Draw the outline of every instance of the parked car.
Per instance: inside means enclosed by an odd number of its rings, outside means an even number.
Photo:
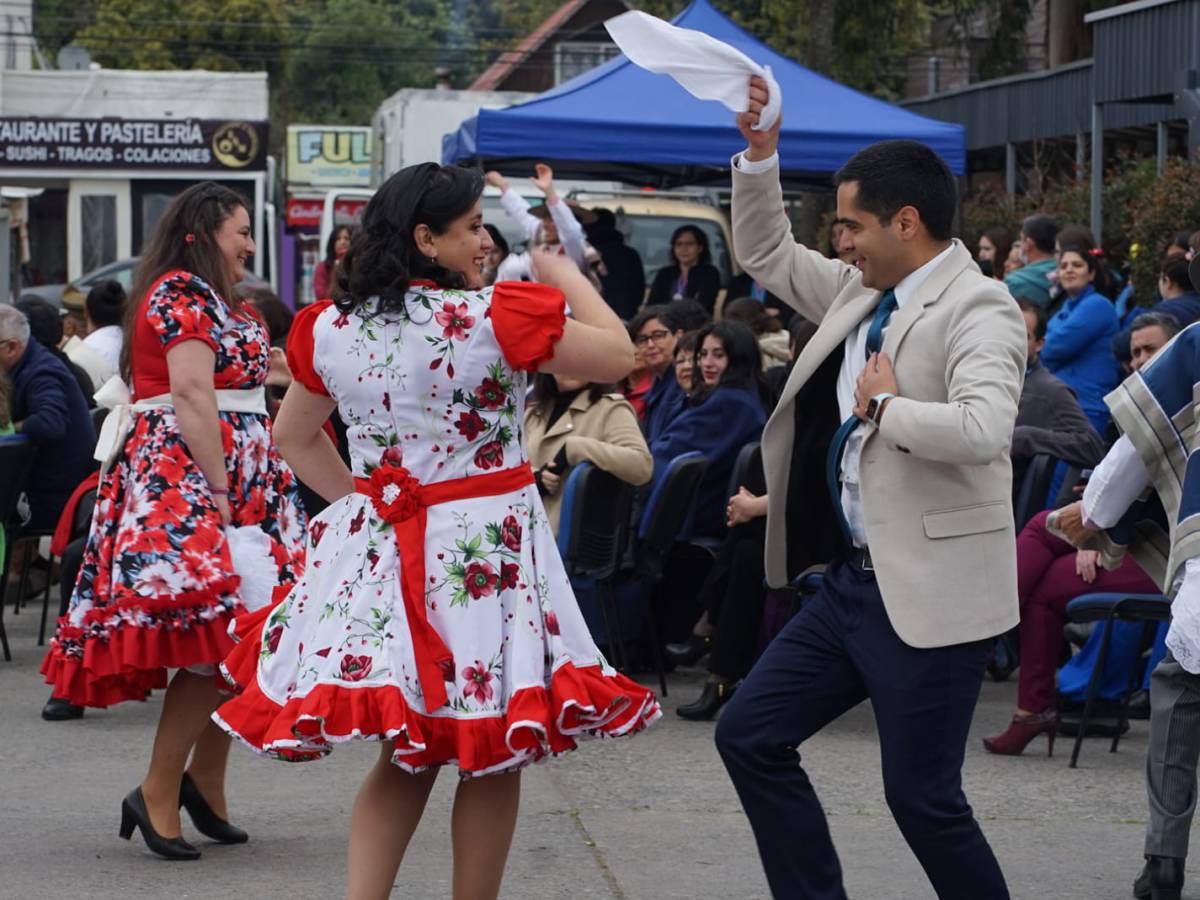
[[[135,271],[140,257],[130,257],[106,264],[85,274],[78,279],[66,285],[38,285],[29,287],[22,291],[20,298],[34,297],[46,300],[59,308],[82,309],[88,294],[92,288],[104,281],[117,280],[127,292],[130,288]],[[243,284],[259,284],[263,281],[253,271],[247,270]]]

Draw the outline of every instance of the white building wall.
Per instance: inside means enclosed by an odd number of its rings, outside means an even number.
[[[239,73],[202,71],[145,71],[96,69],[81,71],[0,71],[0,116],[30,116],[76,118],[170,118],[264,120],[268,118],[268,73]]]

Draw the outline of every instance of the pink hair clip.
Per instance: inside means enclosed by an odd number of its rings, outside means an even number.
[[[193,244],[195,241],[195,237],[194,233],[189,233],[185,234],[184,240],[188,244]]]

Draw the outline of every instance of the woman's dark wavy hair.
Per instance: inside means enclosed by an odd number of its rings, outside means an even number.
[[[391,176],[374,195],[365,208],[361,224],[339,266],[333,300],[338,309],[345,313],[357,310],[373,297],[379,297],[376,312],[383,314],[400,312],[404,309],[406,293],[412,280],[425,278],[444,288],[461,288],[466,284],[462,273],[452,272],[421,255],[413,238],[414,229],[423,223],[436,235],[444,234],[456,220],[469,213],[483,193],[483,177],[479,170],[425,163],[405,168]]]
[[[122,375],[131,377],[131,356],[134,328],[147,293],[157,280],[172,270],[184,270],[200,277],[236,312],[242,308],[242,301],[237,295],[216,236],[223,222],[239,208],[248,209],[246,198],[233,190],[210,180],[191,186],[175,197],[161,217],[143,250],[133,277],[124,317],[124,339],[121,362]]]
[[[696,239],[700,247],[700,251],[698,260],[699,264],[711,264],[711,254],[708,237],[699,226],[688,224],[679,227],[672,233],[670,241],[670,256],[672,264],[678,266],[674,251],[674,244],[681,235],[689,233]]]
[[[537,373],[534,378],[533,388],[529,401],[529,410],[535,417],[547,420],[553,409],[554,402],[561,392],[554,376],[548,373]],[[589,404],[595,404],[604,395],[616,391],[616,385],[596,382],[589,382],[584,389],[587,393]]]
[[[740,322],[723,320],[705,326],[696,333],[693,374],[693,405],[699,405],[717,390],[725,386],[755,387],[766,409],[770,409],[769,401],[770,391],[761,376],[762,360],[757,339],[749,327]],[[698,360],[699,354],[706,340],[710,335],[716,337],[724,348],[728,362],[715,388],[708,388],[704,383]]]

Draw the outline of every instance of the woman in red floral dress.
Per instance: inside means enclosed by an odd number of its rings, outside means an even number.
[[[453,765],[461,775],[451,820],[455,899],[484,900],[497,895],[514,827],[522,766],[572,749],[579,737],[635,734],[661,714],[654,694],[608,666],[592,640],[572,592],[520,437],[528,375],[540,371],[610,382],[624,376],[633,365],[633,348],[623,325],[568,258],[535,253],[541,284],[503,282],[484,288],[481,271],[492,242],[482,224],[480,174],[426,163],[398,172],[373,196],[340,270],[342,291],[336,303],[313,304],[298,315],[289,338],[289,365],[295,377],[275,423],[281,449],[300,477],[331,503],[310,525],[306,571],[282,602],[236,623],[242,641],[221,667],[242,692],[215,713],[225,728],[259,753],[290,760],[317,759],[345,741],[383,741],[381,756],[359,791],[351,822],[347,895],[355,900],[386,899],[440,766]],[[348,470],[319,428],[335,407],[346,424],[352,465]]]
[[[244,610],[225,528],[244,529],[258,536],[263,567],[279,584],[290,584],[301,573],[305,524],[294,477],[274,448],[262,390],[269,367],[269,342],[261,318],[238,302],[232,287],[245,276],[245,259],[256,251],[243,198],[211,181],[183,191],[165,212],[138,266],[126,328],[124,375],[133,385],[131,403],[115,407],[109,416],[112,454],[100,484],[95,512],[70,610],[61,620],[41,669],[56,696],[82,706],[104,707],[126,700],[144,700],[149,689],[167,687],[146,779],[123,801],[121,836],[128,838],[136,826],[152,851],[171,859],[196,859],[201,853],[181,836],[180,806],[185,807],[200,832],[222,843],[243,843],[248,836],[228,823],[223,782],[230,739],[208,720],[220,697],[214,666],[234,645],[227,632],[233,617]],[[167,669],[179,669],[167,686]]]

